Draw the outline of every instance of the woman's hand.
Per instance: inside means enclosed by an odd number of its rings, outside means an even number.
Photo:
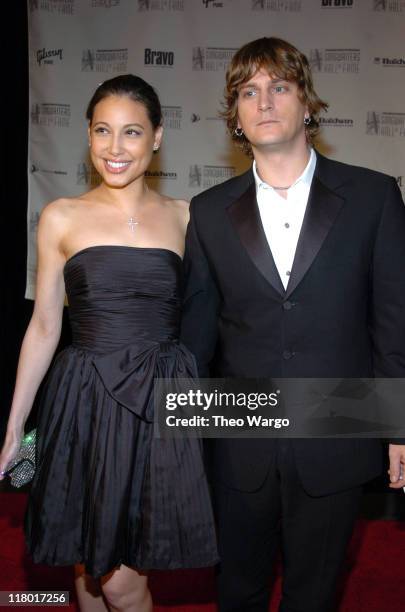
[[[15,458],[18,452],[21,445],[22,434],[21,436],[7,436],[0,454],[0,481],[4,479],[7,468]]]

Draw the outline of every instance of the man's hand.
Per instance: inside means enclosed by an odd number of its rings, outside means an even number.
[[[401,488],[405,486],[405,445],[395,444],[389,444],[389,468],[388,472],[390,477],[390,482],[389,487],[392,488],[397,489]]]

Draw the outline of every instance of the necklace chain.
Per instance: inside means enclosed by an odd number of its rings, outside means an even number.
[[[129,227],[130,231],[134,233],[135,231],[136,226],[140,224],[140,222],[136,220],[131,216],[126,222]],[[145,193],[147,193],[149,192],[149,188],[147,184],[145,184]]]

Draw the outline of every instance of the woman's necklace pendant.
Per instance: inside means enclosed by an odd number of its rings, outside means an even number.
[[[131,217],[127,222],[127,223],[129,227],[132,232],[135,232],[135,227],[140,223],[136,221],[136,220]]]

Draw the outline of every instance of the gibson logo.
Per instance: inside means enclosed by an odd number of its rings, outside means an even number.
[[[63,60],[62,54],[63,56],[63,49],[55,49],[47,50],[44,48],[37,51],[36,57],[39,67],[43,61],[46,64],[53,64],[53,58],[59,58],[59,60]]]
[[[166,51],[155,51],[151,49],[146,48],[144,52],[144,61],[145,65],[173,66],[174,62],[174,53]]]

